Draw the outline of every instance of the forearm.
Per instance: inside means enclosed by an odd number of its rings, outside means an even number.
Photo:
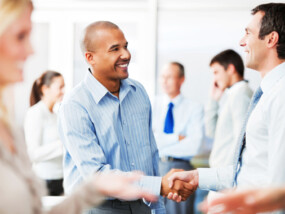
[[[176,157],[179,158],[179,157],[183,158],[183,157],[187,159],[188,158],[190,158],[198,154],[199,150],[200,149],[202,140],[201,139],[195,140],[196,139],[191,139],[191,137],[186,137],[186,138],[179,142],[164,149],[164,151],[169,151],[170,156]]]
[[[100,205],[103,201],[105,197],[97,191],[97,190],[94,184],[94,181],[92,180],[93,176],[83,184],[81,185],[70,195],[61,203],[53,207],[48,213],[49,214],[67,213],[71,214],[75,214],[82,213],[84,209],[87,209],[96,206]]]
[[[159,133],[158,132],[154,133],[154,134],[156,141],[157,146],[159,150],[178,143],[179,141],[179,135],[175,134],[171,134]]]
[[[61,143],[58,139],[58,141],[53,142],[41,146],[33,147],[32,146],[28,147],[28,151],[30,158],[32,162],[40,162],[50,160],[59,157],[63,155],[63,148]]]
[[[228,167],[212,168],[198,168],[199,178],[199,188],[208,190],[219,191],[225,189],[227,189],[232,188],[233,180],[233,166],[226,166]]]

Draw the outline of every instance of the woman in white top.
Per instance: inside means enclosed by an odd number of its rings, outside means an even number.
[[[30,19],[32,10],[32,4],[30,0],[0,0],[0,99],[0,193],[0,213],[12,213],[35,214],[45,213],[41,205],[41,196],[45,193],[45,188],[39,179],[37,179],[31,167],[29,159],[27,155],[25,144],[18,139],[9,122],[2,98],[2,90],[6,85],[21,81],[23,78],[23,64],[29,55],[33,52],[29,41],[32,23]],[[138,175],[127,176],[112,173],[108,174],[94,175],[61,203],[52,208],[48,213],[66,213],[71,214],[80,213],[85,207],[98,205],[102,200],[102,195],[105,195],[126,200],[131,200],[144,197],[147,200],[154,200],[153,196],[132,185],[133,181],[138,179]]]
[[[63,181],[62,158],[63,157],[62,144],[60,141],[57,129],[57,117],[53,110],[56,103],[62,100],[64,92],[64,79],[60,73],[53,71],[46,71],[33,83],[30,99],[30,107],[27,113],[24,126],[26,140],[29,157],[33,164],[33,168],[38,176],[42,179],[46,181],[49,195],[54,196],[63,195]]]

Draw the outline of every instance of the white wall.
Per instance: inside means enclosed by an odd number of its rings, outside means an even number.
[[[82,28],[91,22],[99,20],[108,20],[117,24],[122,28],[129,43],[132,59],[130,66],[130,77],[139,80],[146,88],[151,98],[160,91],[157,81],[158,73],[164,63],[173,60],[182,62],[186,69],[186,81],[183,88],[183,93],[187,96],[202,103],[207,101],[210,82],[212,77],[208,65],[212,56],[227,48],[231,48],[243,55],[238,43],[244,32],[245,27],[250,18],[250,9],[259,4],[267,1],[261,0],[242,0],[238,1],[232,0],[123,0],[34,0],[35,10],[32,17],[34,24],[32,40],[35,49],[35,53],[26,64],[25,73],[25,81],[15,87],[15,108],[16,122],[22,124],[28,106],[30,89],[34,79],[47,69],[57,70],[64,75],[66,83],[66,91],[68,91],[85,76],[87,66],[79,50],[78,42]],[[259,75],[253,71],[246,71],[246,76],[250,81],[252,88],[256,88],[260,81]]]

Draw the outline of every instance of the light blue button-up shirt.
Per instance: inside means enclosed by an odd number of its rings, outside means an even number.
[[[65,97],[59,109],[59,132],[66,151],[64,157],[64,188],[67,193],[72,191],[83,180],[92,174],[99,171],[118,170],[125,172],[136,170],[141,171],[145,173],[139,184],[159,197],[161,185],[161,177],[158,177],[158,152],[152,130],[152,121],[150,101],[145,90],[141,84],[136,81],[129,79],[122,80],[119,95],[119,99],[112,95],[89,71],[84,80],[72,90],[70,94]],[[156,213],[165,213],[163,202],[161,201],[151,204],[151,208],[156,210]]]

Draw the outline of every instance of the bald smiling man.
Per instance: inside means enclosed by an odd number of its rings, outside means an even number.
[[[90,67],[84,80],[71,91],[64,99],[59,111],[59,131],[66,150],[64,161],[64,186],[67,193],[71,192],[85,178],[98,171],[103,172],[114,170],[120,173],[127,173],[134,170],[142,171],[145,175],[138,184],[143,188],[156,195],[166,196],[170,191],[180,196],[181,200],[185,200],[194,190],[191,185],[178,180],[172,189],[169,188],[167,179],[173,170],[163,177],[158,177],[158,152],[152,131],[151,122],[151,109],[149,99],[143,86],[138,82],[128,78],[128,66],[131,59],[131,55],[128,49],[128,43],[123,33],[116,24],[105,21],[99,21],[89,25],[85,30],[81,45],[84,56]],[[100,208],[92,209],[91,213],[107,214],[112,213],[134,213],[139,214],[150,213],[152,208],[158,213],[165,213],[165,209],[161,199],[156,203],[149,203],[145,200],[129,201],[121,201],[113,198],[108,200]]]

